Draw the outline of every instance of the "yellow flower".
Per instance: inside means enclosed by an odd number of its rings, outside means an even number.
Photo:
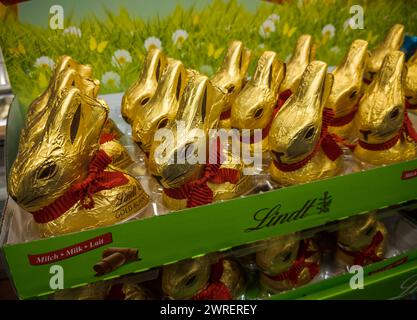
[[[26,54],[26,51],[22,43],[19,40],[18,45],[18,46],[14,48],[9,48],[10,53],[16,55],[21,55],[19,54],[23,55]]]
[[[224,50],[224,48],[217,48],[216,50],[213,43],[209,43],[208,46],[208,53],[207,53],[209,57],[213,57],[215,59],[219,58],[222,53]]]
[[[198,15],[194,15],[193,18],[192,23],[194,24],[192,25],[197,25],[199,22],[199,16]]]
[[[283,35],[288,36],[286,37],[291,37],[297,29],[297,27],[293,27],[291,28],[286,21],[283,28]]]
[[[99,43],[97,43],[97,40],[92,36],[90,37],[89,46],[91,51],[97,51],[98,53],[102,53],[106,47],[108,43],[108,41],[103,41]]]

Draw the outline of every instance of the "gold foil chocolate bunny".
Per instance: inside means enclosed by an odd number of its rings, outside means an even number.
[[[99,150],[99,138],[109,111],[105,103],[87,96],[75,87],[57,92],[56,97],[48,100],[49,115],[42,133],[38,135],[36,142],[27,153],[19,153],[11,169],[9,180],[9,193],[22,208],[32,213],[41,236],[51,236],[96,227],[110,225],[124,220],[140,212],[148,203],[148,197],[137,180],[111,166],[111,159],[103,150]]]
[[[136,109],[132,125],[132,137],[145,153],[149,155],[155,132],[159,129],[163,128],[167,125],[168,121],[174,119],[177,113],[180,100],[187,82],[188,73],[183,64],[179,60],[170,59],[163,75],[157,86],[155,93],[146,104],[140,108]]]
[[[167,65],[167,60],[162,51],[154,47],[153,49],[149,50],[145,60],[142,72],[138,80],[132,84],[132,85],[123,96],[121,108],[122,115],[126,122],[132,124],[139,109],[144,107],[149,100],[154,96],[158,83],[161,79]]]
[[[269,134],[270,149],[274,160],[270,166],[270,175],[279,185],[284,186],[307,182],[318,179],[333,176],[339,173],[343,167],[342,151],[328,131],[328,126],[333,118],[335,113],[330,109],[324,107],[332,86],[333,78],[331,74],[327,74],[327,66],[324,62],[314,61],[307,66],[304,72],[299,85],[294,94],[287,100],[273,120]]]
[[[264,241],[265,248],[256,253],[256,263],[261,272],[260,277],[261,286],[268,292],[272,293],[287,290],[304,285],[311,281],[320,271],[320,255],[317,244],[311,239],[299,240],[298,234],[289,234],[284,236],[280,236]]]
[[[362,81],[368,57],[367,49],[368,45],[367,41],[361,40],[355,40],[351,45],[341,64],[331,73],[334,75],[334,81],[331,92],[327,101],[326,107],[331,109],[335,112],[335,116],[329,127],[329,132],[333,133],[351,142],[356,139],[356,132],[353,120],[358,109],[358,105],[362,90]]]
[[[338,248],[335,256],[338,262],[344,265],[364,265],[382,260],[385,252],[387,232],[384,224],[377,220],[375,214],[367,214],[351,217],[342,223],[337,234],[337,244]]]
[[[188,299],[197,300],[230,300],[235,299],[242,293],[244,286],[244,276],[238,264],[232,260],[222,259],[216,263],[212,264],[207,256],[198,259],[181,261],[174,264],[163,267],[162,274],[162,289],[166,296],[171,299],[182,300]]]
[[[278,110],[277,105],[279,87],[285,75],[285,64],[278,59],[276,53],[271,51],[265,51],[262,55],[259,60],[253,77],[245,86],[236,99],[232,106],[231,117],[231,126],[240,130],[245,129],[249,129],[253,132],[254,129],[262,129],[262,151],[265,152],[268,150],[268,133],[273,117]],[[241,141],[248,143],[259,143],[253,139],[249,141]]]
[[[280,108],[289,97],[294,93],[298,86],[304,71],[308,64],[314,59],[315,55],[315,49],[313,43],[313,39],[311,35],[305,34],[306,35],[301,35],[298,39],[291,58],[286,65],[286,72],[285,77],[281,84],[279,91],[280,95],[279,96],[278,107]]]
[[[400,24],[394,24],[388,32],[384,40],[375,49],[371,51],[371,56],[368,62],[366,71],[364,77],[364,83],[370,84],[376,75],[379,71],[383,63],[383,61],[386,55],[393,51],[396,51],[400,49],[403,42],[404,36],[404,26]]]
[[[405,98],[406,109],[415,113],[417,112],[417,50],[412,57],[407,61],[407,73],[404,86]]]
[[[222,128],[230,128],[230,116],[232,104],[244,85],[246,79],[246,75],[250,60],[251,53],[249,49],[245,48],[242,42],[238,41],[233,41],[229,46],[228,50],[222,65],[211,80],[212,83],[216,89],[216,101],[222,100],[223,107],[219,125]]]
[[[403,88],[405,72],[404,68],[405,60],[404,53],[397,51],[393,51],[386,56],[380,70],[365,93],[360,102],[359,110],[356,116],[356,122],[358,126],[358,134],[359,138],[358,143],[354,151],[354,155],[361,161],[374,165],[390,164],[395,162],[408,160],[416,157],[417,135],[413,128],[405,108],[404,93]]]
[[[243,165],[238,155],[228,152],[220,142],[219,138],[215,139],[212,135],[212,130],[217,128],[223,104],[213,102],[215,90],[206,76],[195,74],[189,81],[182,97],[176,118],[169,121],[166,128],[173,134],[169,145],[164,145],[163,141],[155,141],[152,145],[149,161],[150,172],[155,176],[159,176],[163,187],[163,202],[168,208],[176,210],[205,204],[222,199],[228,199],[247,191],[250,179],[242,175]]]

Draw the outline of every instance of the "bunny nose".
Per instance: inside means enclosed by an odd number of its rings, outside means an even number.
[[[368,135],[373,131],[369,130],[360,130],[360,131],[362,134],[364,138],[364,140],[367,140],[368,139]]]

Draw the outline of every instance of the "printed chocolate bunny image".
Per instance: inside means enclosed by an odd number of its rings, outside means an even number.
[[[163,128],[167,125],[168,121],[175,118],[178,108],[180,100],[187,82],[188,74],[194,71],[187,71],[183,64],[179,60],[170,59],[165,71],[157,85],[156,91],[146,104],[136,109],[132,125],[132,136],[134,140],[145,153],[149,154],[154,137],[155,132],[159,129]]]
[[[232,41],[230,44],[222,65],[216,73],[211,79],[212,84],[216,89],[216,101],[222,100],[223,109],[220,118],[219,126],[222,128],[230,128],[230,117],[232,104],[244,85],[246,78],[247,70],[250,62],[251,52],[248,48],[244,47],[243,43],[239,41]]]
[[[304,71],[307,66],[310,62],[314,60],[315,54],[315,49],[313,43],[313,39],[311,35],[305,34],[306,35],[301,35],[298,39],[290,60],[286,65],[286,72],[285,77],[281,84],[279,91],[279,98],[278,107],[280,108],[289,97],[294,93],[298,86]]]
[[[169,121],[166,128],[172,133],[172,140],[168,146],[161,141],[155,141],[152,145],[149,161],[150,172],[155,176],[160,177],[160,181],[164,189],[162,198],[165,206],[174,210],[206,204],[222,199],[229,199],[246,192],[250,186],[250,179],[242,174],[243,166],[239,156],[232,153],[224,146],[220,145],[220,139],[214,137],[211,129],[216,129],[218,125],[223,106],[222,102],[214,102],[215,90],[206,76],[196,74],[190,78],[181,101],[176,118]]]
[[[252,134],[252,139],[249,141],[242,140],[243,143],[259,143],[253,139],[253,129],[262,129],[262,151],[265,152],[268,150],[268,134],[271,123],[276,111],[278,111],[277,105],[278,97],[278,89],[285,75],[285,64],[278,59],[276,53],[271,51],[267,51],[262,54],[259,60],[253,77],[247,83],[237,97],[232,106],[231,113],[231,126],[240,130],[245,129],[250,129]]]
[[[387,230],[383,223],[377,220],[375,214],[366,214],[364,215],[354,216],[341,223],[341,225],[337,234],[337,244],[338,248],[335,255],[336,259],[339,264],[344,266],[349,265],[364,265],[382,260],[384,256],[386,244]]]
[[[336,134],[349,142],[353,142],[356,138],[356,129],[353,121],[356,113],[359,107],[358,104],[361,96],[363,75],[367,64],[368,54],[367,48],[369,44],[363,40],[355,40],[351,45],[341,64],[332,72],[334,79],[334,83],[326,105],[327,108],[331,109],[335,112],[335,116],[329,127],[329,132]]]
[[[404,87],[406,109],[415,113],[417,112],[417,50],[412,57],[407,61],[407,72]]]
[[[26,153],[19,153],[11,169],[8,187],[11,197],[24,209],[31,212],[41,235],[45,237],[96,227],[109,225],[120,222],[141,212],[148,204],[148,197],[137,180],[110,165],[112,160],[103,150],[99,150],[99,139],[109,111],[104,101],[94,99],[82,93],[77,87],[57,91],[55,99],[48,102],[49,115],[43,132],[39,134],[36,141]]]
[[[256,252],[256,263],[260,271],[260,283],[262,288],[269,293],[273,293],[292,289],[306,284],[312,280],[320,271],[320,252],[316,243],[311,239],[300,240],[298,234],[288,234],[263,241],[266,248]]]
[[[238,298],[243,291],[245,282],[244,275],[239,265],[232,260],[226,259],[222,259],[213,264],[207,256],[201,258],[185,260],[169,265],[163,267],[162,272],[162,289],[164,293],[168,298],[178,300],[184,300],[188,299],[197,300],[230,300]]]
[[[269,141],[271,153],[274,160],[270,166],[271,177],[281,186],[293,185],[336,175],[343,169],[342,151],[328,131],[328,127],[334,116],[333,110],[324,107],[332,87],[333,76],[327,73],[327,65],[320,61],[313,61],[306,67],[298,87],[292,96],[287,100],[273,120],[269,134]]]
[[[405,58],[404,53],[397,51],[393,51],[386,56],[380,70],[377,74],[365,93],[360,102],[359,109],[355,120],[358,125],[358,133],[359,138],[358,143],[354,151],[354,155],[361,161],[373,165],[379,165],[392,163],[412,159],[416,157],[417,135],[413,128],[410,120],[406,111],[403,86],[405,77]]]
[[[364,81],[366,84],[370,84],[378,72],[379,72],[384,60],[385,56],[391,52],[400,50],[402,44],[404,39],[404,26],[400,24],[396,24],[391,27],[387,34],[385,38],[378,47],[371,51],[371,56],[368,62],[364,77]]]
[[[137,115],[139,109],[143,108],[146,104],[153,96],[157,88],[158,83],[161,79],[167,65],[167,59],[160,49],[154,48],[149,50],[140,76],[125,93],[122,99],[121,111],[122,115],[126,122],[132,124]]]

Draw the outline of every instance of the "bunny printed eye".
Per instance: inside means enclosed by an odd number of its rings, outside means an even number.
[[[254,114],[254,118],[257,119],[261,118],[263,114],[264,110],[263,108],[258,108],[255,112]]]
[[[395,107],[390,113],[389,116],[391,120],[395,120],[399,115],[400,113],[400,111],[399,107]]]
[[[56,174],[57,170],[57,168],[56,164],[52,163],[42,166],[38,171],[37,174],[37,178],[40,179],[48,179],[52,177]]]
[[[292,253],[291,251],[287,251],[289,252],[285,252],[283,255],[283,257],[282,261],[285,262],[289,261],[290,257],[291,257]]]
[[[166,118],[162,118],[159,122],[157,126],[158,130],[159,129],[166,127],[166,126],[168,123],[168,119]]]
[[[351,99],[355,98],[357,94],[357,91],[356,90],[352,92],[349,97]]]
[[[228,94],[230,94],[234,92],[235,88],[235,87],[236,86],[232,85],[228,87],[227,90]]]
[[[144,106],[150,99],[149,97],[145,97],[141,100],[140,105]]]
[[[314,135],[315,131],[315,128],[313,127],[311,127],[307,129],[304,135],[304,138],[307,140],[311,139]]]
[[[185,279],[185,285],[186,287],[190,287],[194,285],[197,278],[195,274],[190,275],[188,278]]]
[[[367,236],[370,236],[373,232],[374,231],[374,227],[372,226],[368,227],[365,231],[365,235]]]
[[[75,80],[73,80],[71,84],[71,86],[75,86]]]

